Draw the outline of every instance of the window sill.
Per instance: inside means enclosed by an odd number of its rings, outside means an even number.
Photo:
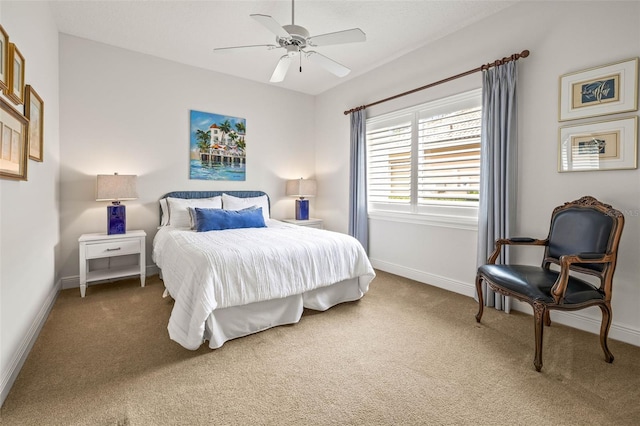
[[[426,226],[434,226],[457,229],[477,231],[478,227],[478,221],[477,217],[471,217],[448,215],[417,213],[382,211],[369,211],[368,218],[372,220],[403,223],[408,223]]]

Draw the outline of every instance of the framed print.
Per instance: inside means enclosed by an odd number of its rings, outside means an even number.
[[[8,88],[8,68],[9,46],[9,39],[8,35],[2,26],[0,24],[0,90],[5,92]]]
[[[559,114],[559,121],[564,121],[624,112],[634,111],[638,109],[638,57],[628,60],[581,71],[563,75],[560,79]]]
[[[637,169],[637,142],[638,116],[627,118],[589,123],[573,126],[560,127],[558,165],[558,171],[562,172],[631,169]]]
[[[14,43],[9,43],[9,63],[7,67],[9,76],[8,85],[9,86],[6,92],[8,98],[16,104],[22,104],[24,101],[24,97],[25,89],[24,91],[25,62],[24,58],[17,48]]]
[[[1,147],[0,154],[0,177],[22,180],[27,180],[28,138],[28,120],[8,103],[2,98],[0,98],[0,121],[1,125],[0,138],[0,143]]]
[[[43,123],[44,105],[43,101],[31,85],[26,85],[25,92],[25,101],[24,106],[25,116],[29,121],[28,142],[29,140],[29,158],[36,161],[43,162]]]
[[[190,114],[189,139],[190,146],[189,179],[202,180],[246,181],[246,119],[213,113],[191,110]]]

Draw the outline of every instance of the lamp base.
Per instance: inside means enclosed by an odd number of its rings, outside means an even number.
[[[124,205],[111,205],[107,206],[108,214],[107,235],[117,234],[126,234],[126,210]]]
[[[297,200],[296,201],[296,220],[308,220],[309,218],[309,200],[301,199]]]

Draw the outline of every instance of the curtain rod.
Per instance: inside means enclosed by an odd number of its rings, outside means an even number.
[[[481,71],[497,66],[502,65],[508,62],[517,60],[520,58],[524,58],[528,57],[530,53],[529,50],[524,50],[520,53],[515,53],[510,56],[499,59],[491,63],[485,64],[471,70],[455,75],[421,87],[405,92],[368,104],[354,108],[344,112],[345,115],[388,101],[414,93],[447,82]]]

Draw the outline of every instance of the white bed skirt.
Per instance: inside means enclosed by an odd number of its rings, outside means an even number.
[[[360,288],[358,278],[353,278],[325,287],[312,290],[299,295],[295,295],[284,298],[252,303],[247,305],[225,308],[213,311],[206,320],[205,339],[209,341],[209,347],[213,349],[221,347],[226,341],[262,331],[276,326],[297,323],[300,319],[304,308],[320,311],[324,311],[340,303],[359,300],[364,294]]]

